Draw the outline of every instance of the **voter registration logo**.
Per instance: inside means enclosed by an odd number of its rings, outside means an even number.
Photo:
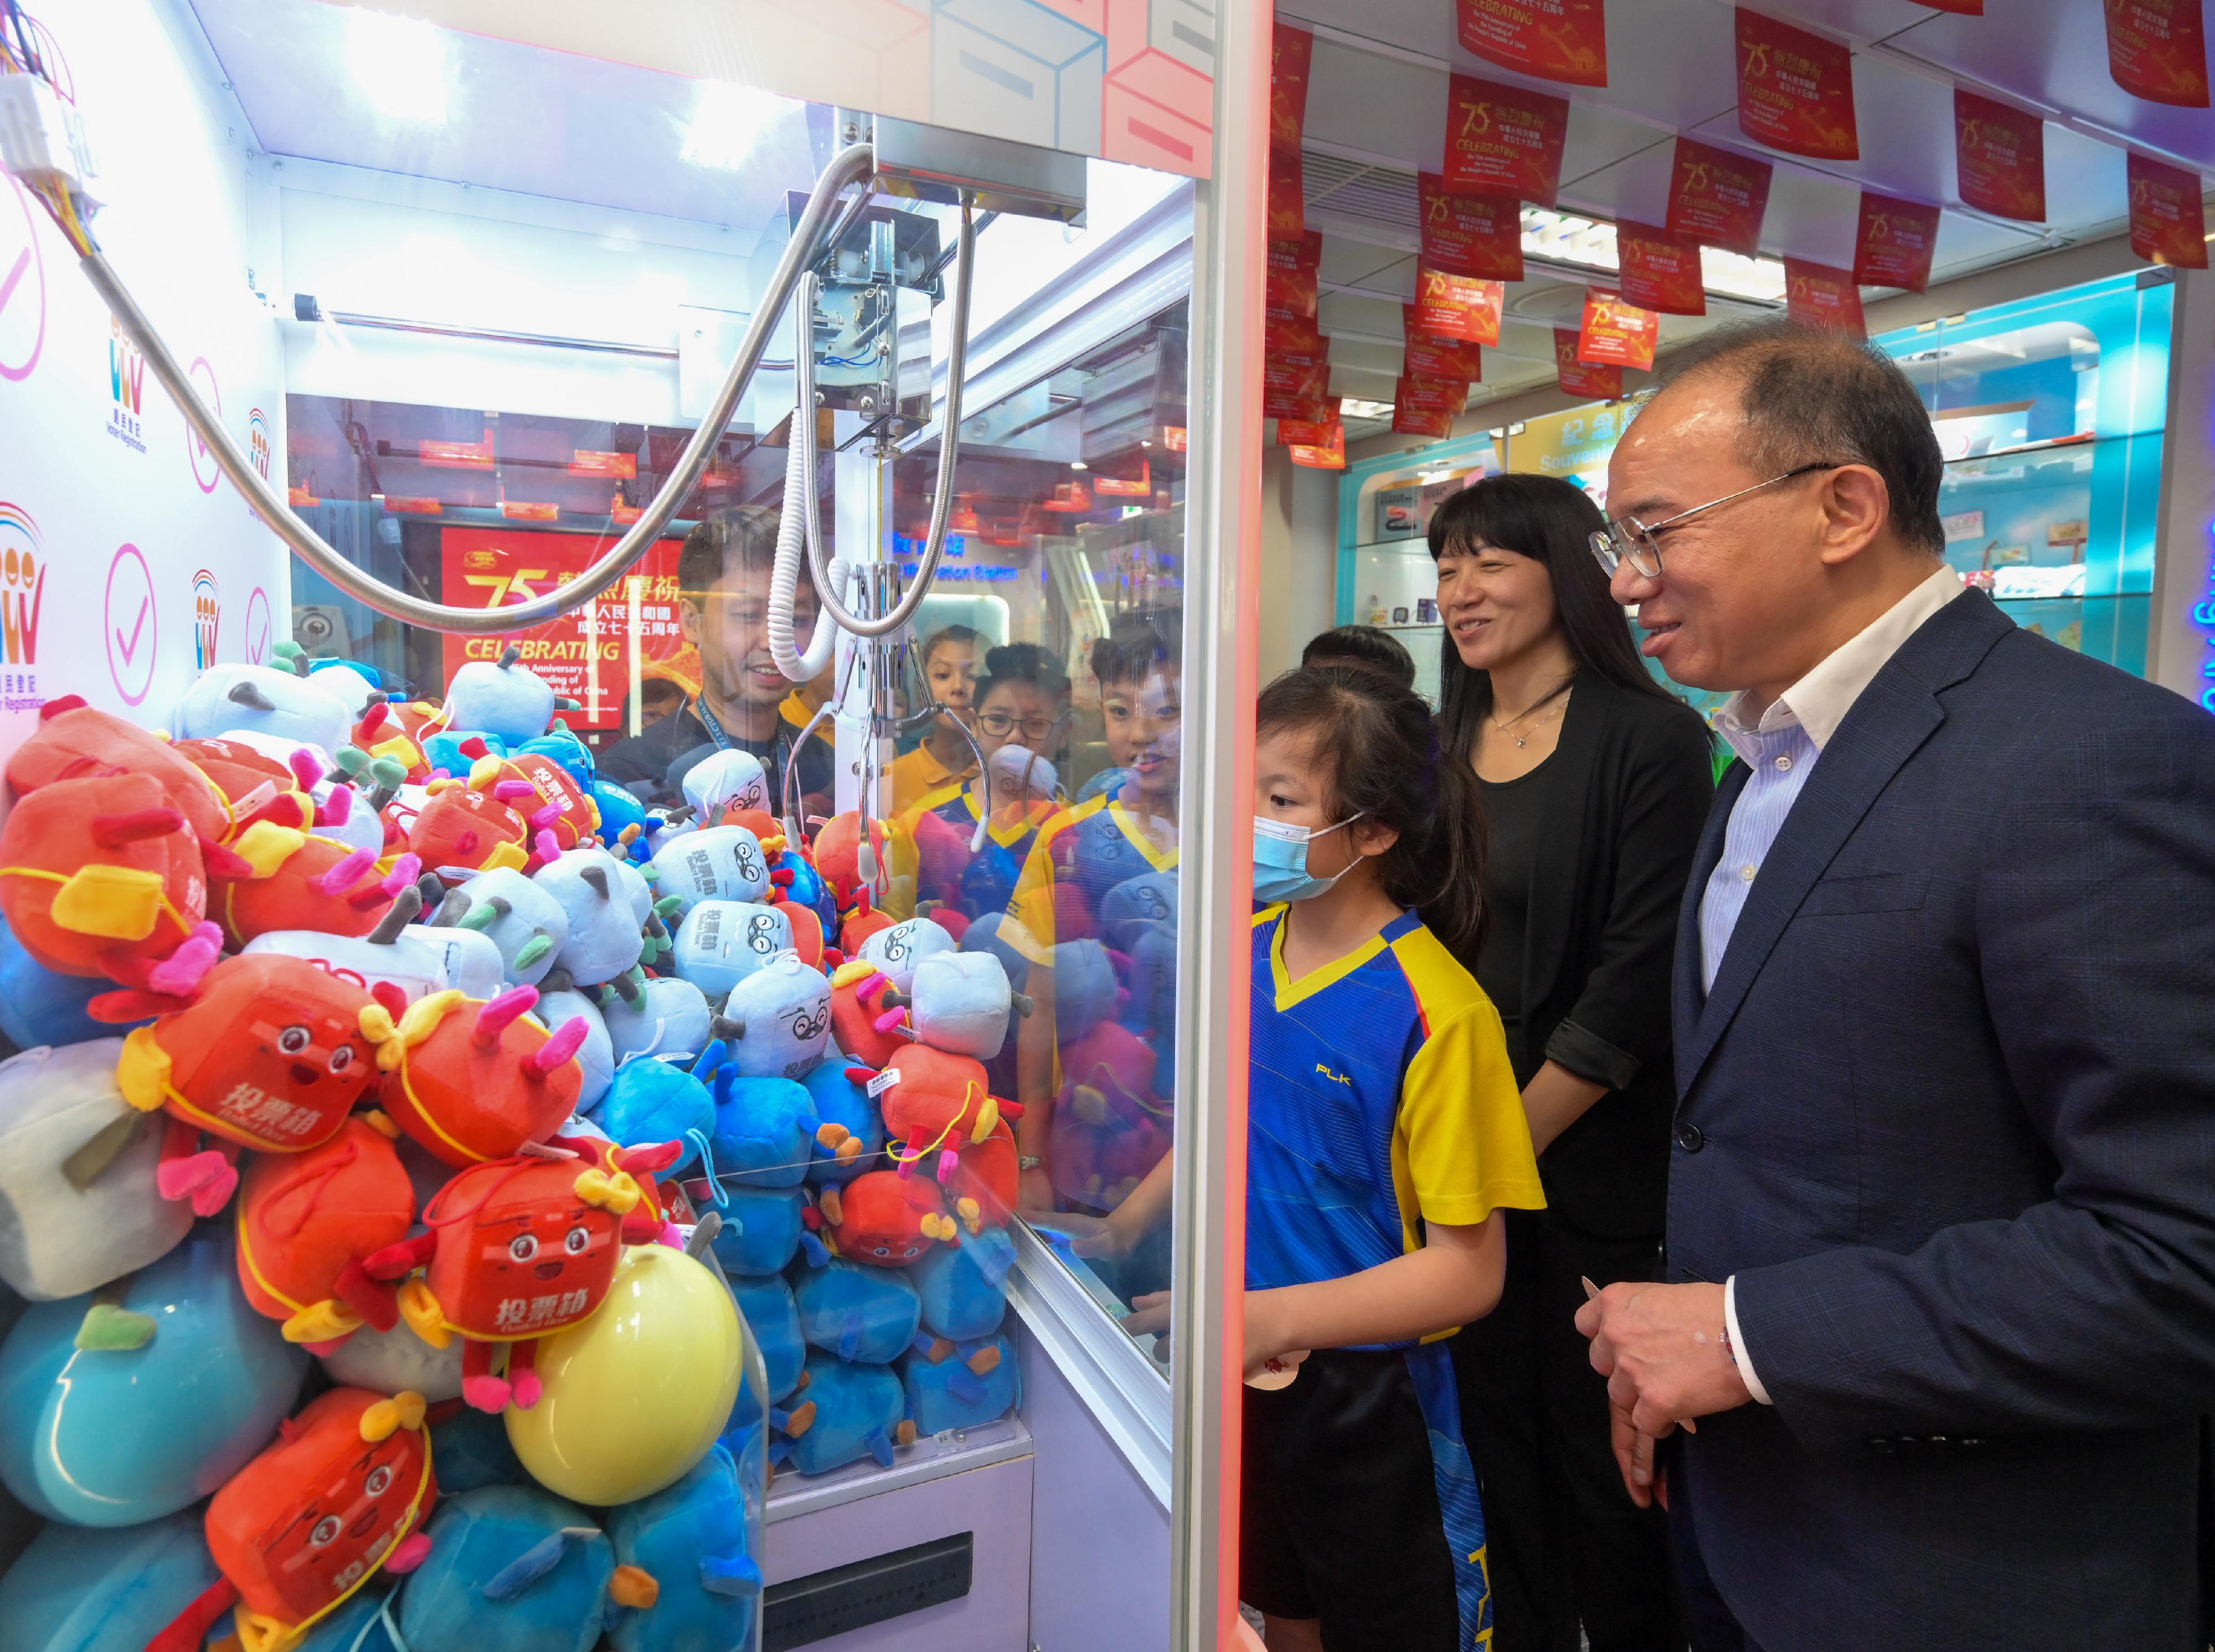
[[[204,670],[216,662],[221,611],[218,584],[212,570],[202,568],[196,573],[193,580],[194,657],[196,669]]]
[[[249,461],[265,482],[270,476],[272,445],[270,429],[265,413],[257,407],[249,410],[248,426]]]
[[[0,500],[0,709],[10,712],[36,709],[45,701],[37,684],[36,655],[44,586],[47,572],[42,543],[35,521],[22,507]]]

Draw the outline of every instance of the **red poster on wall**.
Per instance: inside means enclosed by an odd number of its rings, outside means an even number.
[[[1539,205],[1552,206],[1557,194],[1568,109],[1566,100],[1457,74],[1451,76],[1442,171],[1445,188],[1458,193],[1506,195]]]
[[[1542,78],[1577,85],[1605,86],[1608,80],[1603,0],[1457,0],[1459,40],[1466,50],[1500,66]]]
[[[1290,150],[1272,150],[1268,160],[1267,235],[1271,241],[1300,240],[1306,233],[1302,153],[1296,148]]]
[[[1421,261],[1433,267],[1463,275],[1512,282],[1524,279],[1519,201],[1509,195],[1461,195],[1446,191],[1440,174],[1419,174]]]
[[[2203,269],[2210,266],[2199,175],[2132,153],[2127,157],[2130,209],[2130,238],[2132,253],[2154,263]]]
[[[1997,216],[2041,223],[2046,217],[2042,122],[2038,117],[1955,88],[1954,99],[1959,192],[1965,205]]]
[[[561,715],[574,730],[614,728],[619,725],[629,686],[629,585],[628,577],[584,608],[539,627],[503,636],[445,636],[442,662],[447,679],[470,660],[496,660],[510,641],[521,646],[521,662],[547,681],[557,695],[579,701],[583,709]],[[515,605],[569,582],[613,545],[615,538],[555,532],[445,526],[439,531],[443,599],[454,606],[494,608]],[[677,571],[682,538],[665,537],[650,547],[631,572],[641,579],[638,645],[647,661],[668,660],[687,647],[678,623]]]
[[[1404,347],[1402,376],[1413,379],[1433,379],[1466,384],[1482,380],[1482,348],[1472,343],[1447,343],[1417,337],[1408,339]]]
[[[1621,294],[1628,302],[1662,313],[1696,316],[1705,315],[1705,298],[1700,247],[1653,227],[1625,220],[1617,222],[1617,235]]]
[[[1593,289],[1587,292],[1577,350],[1577,361],[1585,365],[1632,367],[1643,371],[1651,370],[1658,336],[1659,315],[1628,303],[1617,294]]]
[[[1832,40],[1799,29],[1741,6],[1735,9],[1739,77],[1738,118],[1741,131],[1749,138],[1788,152],[1818,158],[1849,160],[1859,158],[1849,48]]]
[[[1273,24],[1271,86],[1271,148],[1298,150],[1303,134],[1314,36],[1279,20]]]
[[[2148,101],[2180,107],[2206,107],[2211,101],[2201,0],[2105,0],[2105,19],[2110,73],[2116,84],[2128,93]]]
[[[1418,265],[1415,332],[1437,339],[1498,345],[1504,298],[1504,284],[1495,280],[1481,280]]]
[[[1783,259],[1788,314],[1791,319],[1848,332],[1859,338],[1866,335],[1859,292],[1851,272],[1787,256]]]
[[[1623,394],[1623,369],[1617,365],[1595,365],[1581,363],[1577,359],[1581,335],[1579,329],[1555,329],[1553,334],[1558,387],[1567,395],[1610,400],[1619,399]]]
[[[1757,253],[1771,175],[1770,164],[1679,136],[1676,141],[1666,230],[1672,236],[1751,256]]]
[[[1901,288],[1921,293],[1928,285],[1941,213],[1938,207],[1863,191],[1860,197],[1853,276],[1860,284]]]

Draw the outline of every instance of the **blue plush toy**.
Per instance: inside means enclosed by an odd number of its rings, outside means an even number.
[[[46,970],[27,953],[3,922],[0,922],[0,1030],[20,1049],[28,1050],[41,1045],[60,1046],[123,1035],[125,1026],[95,1021],[84,1008],[93,996],[115,990],[115,983],[105,978],[77,978]]]
[[[712,826],[664,842],[653,857],[658,894],[682,901],[678,912],[688,914],[703,900],[759,902],[767,900],[770,881],[766,859],[754,832],[740,826]]]
[[[601,1010],[615,1058],[618,1062],[635,1055],[695,1057],[706,1048],[711,1035],[711,1009],[703,992],[692,983],[676,976],[658,976],[646,981],[636,1002],[611,995]]]
[[[0,1479],[19,1501],[46,1517],[91,1526],[126,1526],[167,1516],[211,1494],[267,1443],[298,1395],[310,1357],[249,1305],[239,1283],[230,1231],[212,1224],[199,1226],[167,1256],[131,1277],[113,1301],[104,1293],[29,1306],[0,1345]]]
[[[923,1326],[933,1336],[959,1342],[992,1335],[1002,1323],[1006,1303],[1006,1279],[1016,1259],[1013,1242],[1003,1229],[986,1228],[955,1246],[934,1246],[906,1270],[920,1299]]]
[[[1003,1336],[997,1336],[953,1345],[939,1342],[911,1351],[901,1362],[906,1414],[920,1435],[935,1435],[949,1430],[976,1427],[1005,1415],[1020,1402],[1021,1384],[1013,1349]]]
[[[245,664],[222,664],[203,669],[175,703],[172,728],[178,739],[217,738],[236,730],[260,733],[298,744],[314,745],[328,757],[347,745],[358,708],[343,697],[290,671]]]
[[[543,754],[551,758],[568,773],[581,789],[589,789],[596,778],[596,763],[591,749],[565,726],[556,726],[547,733],[522,743],[515,752]]]
[[[620,1065],[606,1093],[588,1115],[617,1144],[630,1148],[673,1141],[682,1144],[682,1155],[668,1167],[668,1175],[679,1175],[700,1156],[717,1123],[717,1106],[705,1086],[689,1070],[689,1064],[639,1056]]]
[[[1101,898],[1098,911],[1101,935],[1109,947],[1128,954],[1147,931],[1166,926],[1173,932],[1176,920],[1178,874],[1173,869],[1163,872],[1148,872],[1126,880],[1109,887]]]
[[[779,1274],[799,1252],[804,1239],[813,1239],[803,1226],[801,1213],[808,1203],[806,1194],[798,1188],[729,1186],[725,1188],[725,1202],[718,1210],[723,1222],[711,1245],[724,1270],[739,1280]]]
[[[577,848],[564,852],[531,875],[531,881],[555,900],[564,913],[564,928],[556,943],[555,963],[580,985],[598,985],[626,973],[640,962],[644,942],[641,918],[629,887],[624,882],[625,868],[603,850]]]
[[[408,1652],[396,1637],[397,1591],[377,1588],[382,1578],[353,1596],[316,1625],[293,1652]],[[445,1491],[441,1474],[440,1491]]]
[[[851,1363],[885,1364],[899,1356],[912,1343],[920,1324],[921,1300],[902,1270],[869,1267],[833,1257],[821,1267],[804,1269],[795,1282],[795,1299],[803,1336],[811,1346]]]
[[[555,965],[555,954],[570,933],[570,916],[555,895],[512,867],[477,871],[449,896],[437,915],[445,922],[477,931],[492,940],[501,953],[506,980],[516,985],[537,985]]]
[[[646,844],[648,820],[647,812],[636,795],[619,783],[595,778],[584,788],[600,814],[599,835],[611,850],[635,862],[650,858]],[[633,826],[639,830],[626,842],[622,834]]]
[[[773,881],[790,875],[784,887],[784,899],[796,905],[812,909],[821,922],[826,937],[838,934],[838,924],[834,894],[812,863],[798,854],[784,854],[773,872]]]
[[[718,1171],[730,1185],[766,1188],[796,1188],[807,1176],[819,1123],[809,1090],[797,1082],[782,1078],[741,1076],[729,1062],[715,1066],[712,1149]],[[720,1043],[710,1045],[699,1061],[703,1072],[721,1052]]]
[[[492,1485],[523,1485],[529,1480],[511,1444],[501,1416],[463,1405],[442,1422],[431,1424],[433,1464],[440,1497],[448,1498]]]
[[[766,967],[794,945],[789,918],[770,906],[747,901],[703,899],[690,909],[678,929],[671,967],[711,998],[721,996]]]
[[[196,1510],[107,1531],[58,1524],[47,1526],[0,1579],[0,1646],[10,1652],[136,1652],[218,1579],[205,1539],[201,1514]]]
[[[456,727],[424,735],[420,743],[426,762],[433,770],[445,770],[454,777],[468,776],[476,759],[461,749],[467,743],[481,740],[490,754],[505,758],[509,753],[509,742],[486,731]]]
[[[806,1180],[814,1186],[842,1186],[868,1170],[879,1168],[886,1139],[880,1108],[864,1087],[847,1077],[847,1062],[831,1050],[801,1081],[813,1099],[819,1124]],[[825,1145],[832,1126],[844,1134],[837,1143]]]
[[[727,1283],[764,1360],[768,1402],[773,1405],[789,1397],[798,1386],[807,1352],[792,1291],[783,1278],[774,1274],[761,1278],[736,1278]],[[743,1394],[737,1407],[748,1404]]]
[[[498,661],[470,660],[457,668],[449,683],[445,702],[451,727],[478,730],[500,736],[512,746],[533,740],[545,733],[555,709],[555,693],[550,685],[518,663],[520,648],[510,643]]]
[[[1120,987],[1106,948],[1097,940],[1083,939],[1057,943],[1049,953],[1053,971],[1057,1041],[1065,1046],[1114,1015],[1118,1007]]]
[[[729,1058],[743,1075],[801,1078],[820,1061],[828,1046],[831,1029],[831,982],[825,974],[807,964],[796,952],[785,952],[734,986],[724,1002],[723,1015],[745,1028],[730,1048]]]
[[[652,1606],[611,1612],[608,1637],[617,1652],[739,1652],[749,1646],[764,1578],[751,1549],[746,1507],[733,1456],[718,1446],[673,1486],[612,1511],[607,1528],[617,1563],[642,1571],[657,1584]]]
[[[807,1358],[802,1392],[813,1409],[812,1422],[801,1434],[774,1439],[770,1451],[804,1473],[822,1473],[871,1455],[887,1467],[893,1464],[896,1445],[912,1442],[913,1430],[905,1421],[905,1396],[899,1378],[889,1366],[853,1364],[814,1350]]]
[[[573,1017],[583,1017],[588,1032],[575,1056],[583,1076],[576,1108],[585,1112],[597,1105],[612,1084],[618,1058],[599,1005],[574,987],[555,987],[551,983],[568,978],[557,971],[541,982],[541,994],[533,1013],[543,1026],[552,1030]]]
[[[611,1544],[585,1510],[533,1485],[494,1485],[441,1501],[429,1524],[430,1554],[403,1586],[398,1619],[409,1652],[587,1652],[599,1639],[615,1559]]]
[[[1025,991],[1029,960],[1001,934],[1009,919],[1004,911],[985,913],[969,924],[960,944],[964,952],[985,952],[998,959],[1014,992]]]

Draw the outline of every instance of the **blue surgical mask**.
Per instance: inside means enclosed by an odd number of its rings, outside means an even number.
[[[1254,891],[1256,900],[1265,904],[1301,900],[1322,894],[1365,857],[1360,857],[1328,879],[1311,876],[1307,868],[1307,847],[1313,839],[1343,828],[1363,817],[1359,814],[1331,826],[1316,829],[1257,816],[1254,824]]]

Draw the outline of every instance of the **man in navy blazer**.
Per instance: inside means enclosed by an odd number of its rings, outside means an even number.
[[[2022,629],[1941,562],[1940,455],[1924,408],[1897,366],[1841,335],[1773,322],[1717,336],[1683,358],[1613,455],[1601,560],[1672,679],[1734,694],[1716,724],[1739,758],[1721,783],[1684,908],[1674,990],[1678,1090],[1664,1284],[1611,1286],[1578,1314],[1616,1408],[1617,1454],[1634,1500],[1666,1495],[1701,1649],[2177,1649],[2200,1646],[2196,1418],[2215,1409],[2215,721],[2187,700]]]

